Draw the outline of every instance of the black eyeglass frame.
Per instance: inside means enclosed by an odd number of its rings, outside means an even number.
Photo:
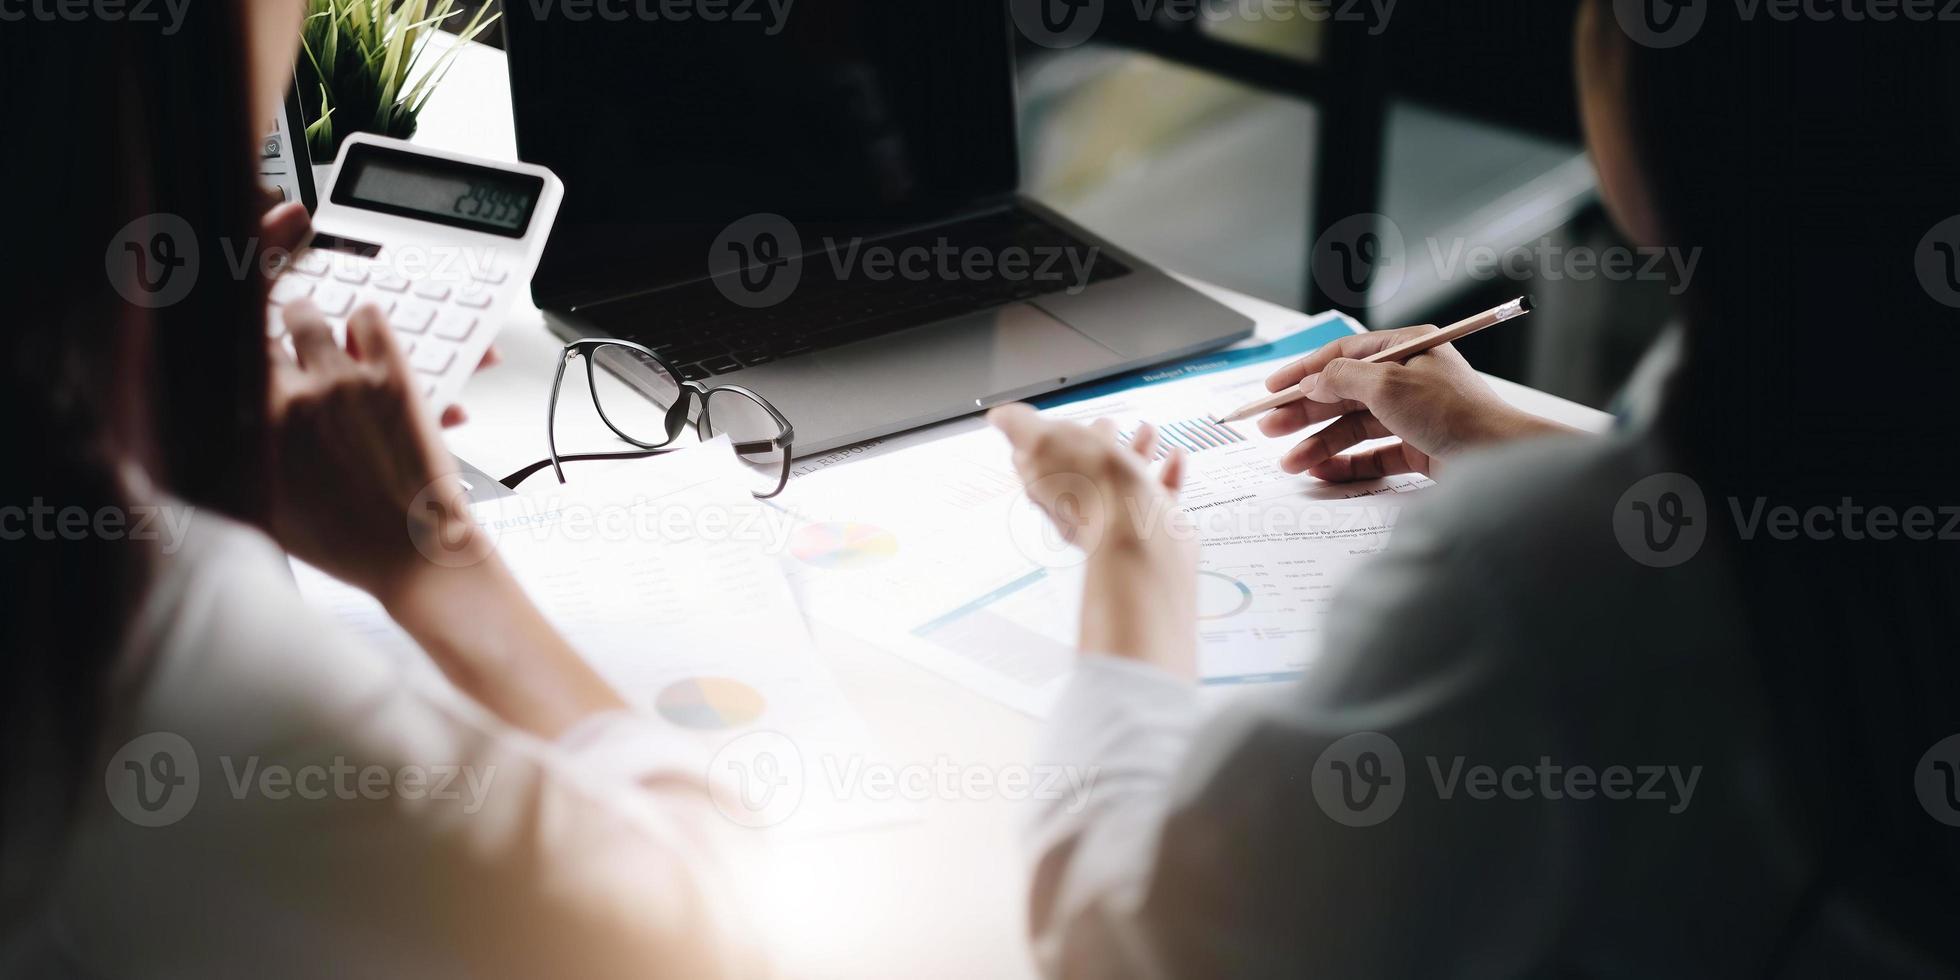
[[[549,466],[560,484],[566,484],[562,463],[570,462],[645,459],[680,451],[671,444],[689,424],[695,401],[700,401],[701,412],[694,422],[698,439],[709,440],[711,396],[722,391],[744,397],[763,408],[781,428],[780,434],[767,442],[735,443],[734,452],[745,456],[780,449],[783,461],[773,489],[766,493],[752,492],[757,499],[771,499],[785,491],[790,471],[794,433],[793,425],[774,405],[758,393],[738,385],[709,386],[685,378],[669,360],[639,343],[609,338],[588,338],[568,343],[560,354],[550,396],[546,430],[551,456],[499,481],[513,490]],[[626,433],[609,417],[598,393],[595,352],[608,347],[624,348],[646,358],[674,379],[679,391],[665,418],[666,438],[660,443],[649,443]],[[585,361],[593,404],[605,424],[621,439],[641,448],[637,451],[560,455],[556,444],[555,423],[567,364],[580,357]]]

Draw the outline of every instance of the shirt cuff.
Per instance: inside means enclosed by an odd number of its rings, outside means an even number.
[[[1047,764],[1097,766],[1105,771],[1154,772],[1167,777],[1173,772],[1197,727],[1200,712],[1193,684],[1157,667],[1129,659],[1093,654],[1083,656],[1043,730],[1036,755]]]

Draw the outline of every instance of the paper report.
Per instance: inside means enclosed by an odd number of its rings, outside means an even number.
[[[816,787],[838,761],[876,757],[868,730],[814,650],[806,625],[774,557],[789,531],[782,512],[755,501],[729,444],[724,439],[593,480],[477,505],[474,517],[493,537],[504,561],[549,621],[634,708],[672,732],[673,740],[650,748],[685,759],[705,777],[728,778],[717,766],[729,755],[767,738],[773,765],[801,764],[779,778],[796,787]],[[418,647],[370,596],[295,561],[295,576],[308,602],[396,659],[419,683],[448,684]],[[785,830],[819,832],[857,824],[910,818],[906,808],[858,806],[813,792],[801,793],[796,811],[779,815],[723,811],[732,819],[766,815]]]
[[[783,563],[806,614],[849,631],[1010,705],[1038,715],[1047,711],[1074,665],[1083,554],[1057,540],[1048,520],[1026,500],[1003,437],[975,419],[802,463],[780,505],[798,521]],[[1202,357],[1104,383],[1036,404],[1046,415],[1083,422],[1111,418],[1127,437],[1147,421],[1189,458],[1183,503],[1201,532],[1200,667],[1207,686],[1243,685],[1297,679],[1317,653],[1320,628],[1334,592],[1361,562],[1384,546],[1406,493],[1432,485],[1420,476],[1338,486],[1280,472],[1277,460],[1300,438],[1266,439],[1254,425],[1222,425],[1213,415],[1264,393],[1264,379],[1278,366],[1358,329],[1350,320],[1329,314],[1274,343]]]

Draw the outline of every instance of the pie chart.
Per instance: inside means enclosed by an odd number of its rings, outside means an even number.
[[[1233,617],[1250,609],[1253,602],[1253,592],[1246,583],[1232,576],[1216,572],[1202,571],[1199,579],[1200,597],[1199,602],[1200,620],[1215,620]]]
[[[663,718],[683,728],[705,731],[729,729],[749,724],[761,716],[768,705],[762,695],[749,685],[728,678],[704,677],[684,680],[668,686],[656,698],[656,709]]]
[[[899,542],[896,536],[883,528],[860,523],[821,523],[800,528],[792,537],[791,552],[800,561],[819,568],[845,571],[866,569],[883,563],[899,553]]]

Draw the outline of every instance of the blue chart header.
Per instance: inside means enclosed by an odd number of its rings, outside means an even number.
[[[1317,323],[1269,344],[1202,355],[1060,392],[1031,402],[1037,409],[1048,409],[1120,392],[1229,370],[1256,363],[1301,357],[1335,340],[1359,331],[1352,320],[1332,313]]]

